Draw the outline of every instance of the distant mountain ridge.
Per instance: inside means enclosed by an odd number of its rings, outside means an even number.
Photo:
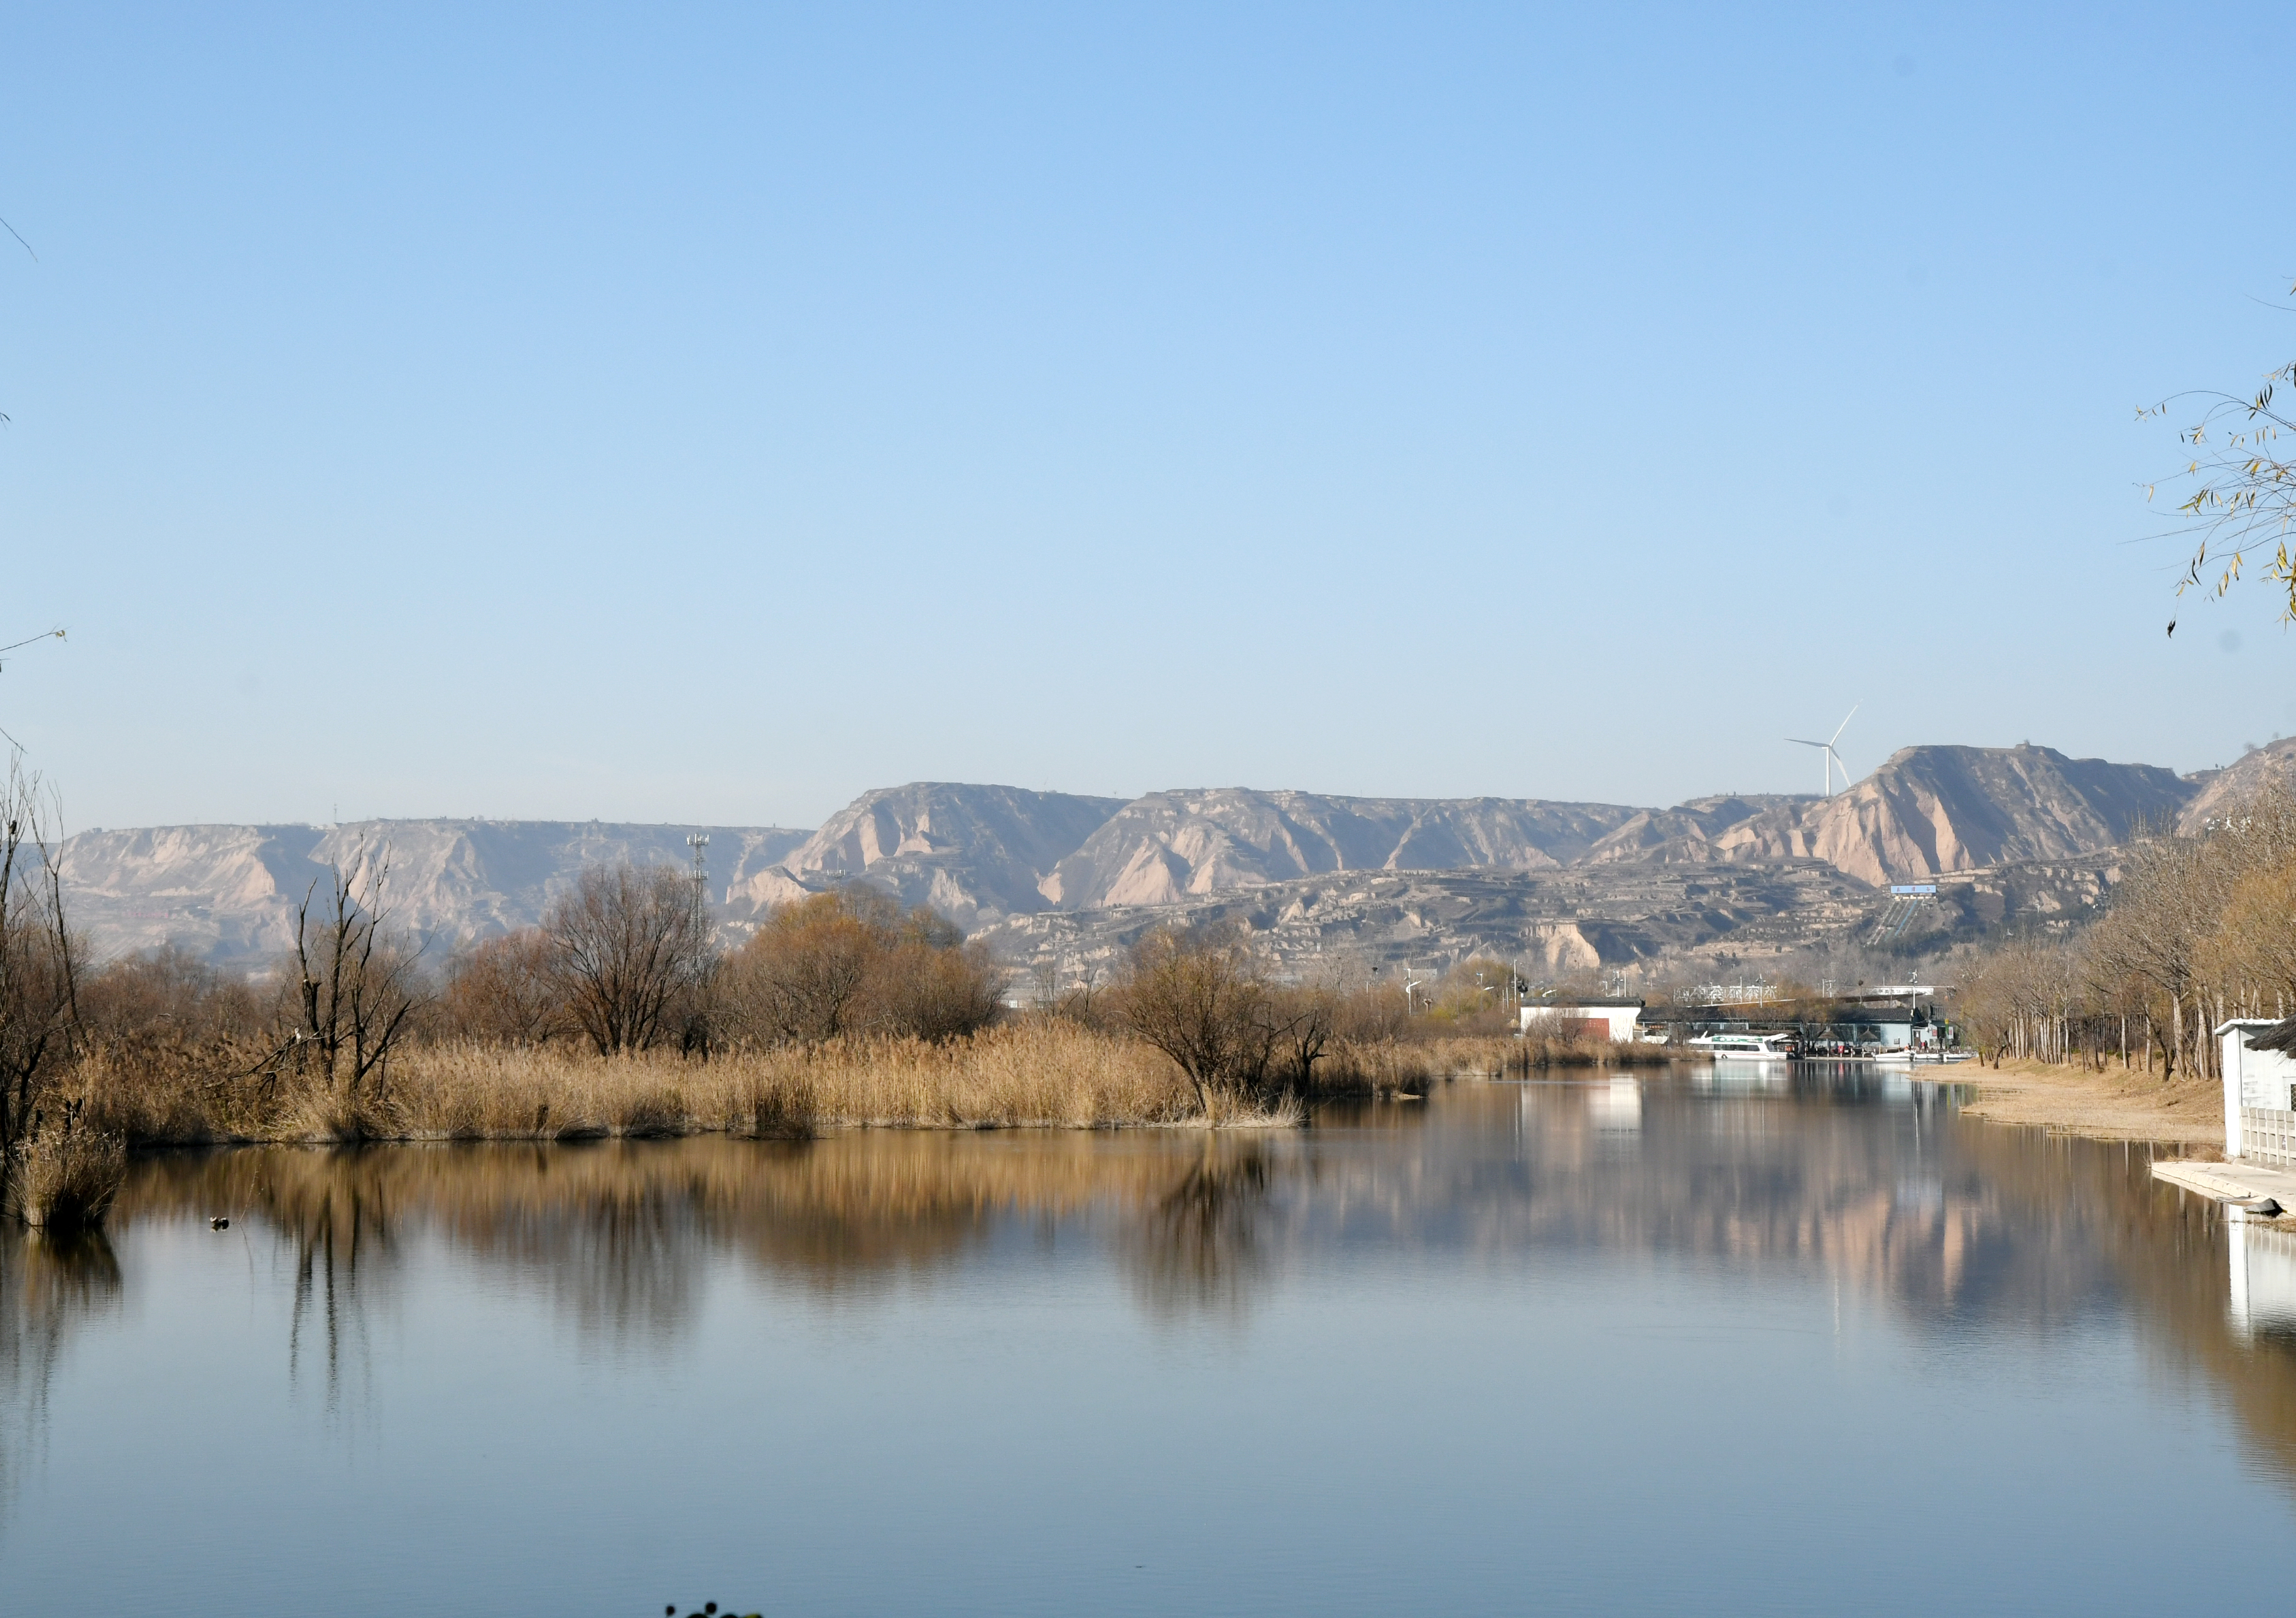
[[[371,822],[339,826],[190,826],[81,833],[64,843],[65,880],[74,916],[108,954],[173,941],[221,960],[268,957],[287,947],[293,905],[330,861],[388,844],[398,919],[447,949],[534,922],[588,862],[686,862],[690,834],[706,833],[713,899],[730,929],[744,932],[774,906],[849,882],[868,882],[912,904],[931,904],[972,932],[1004,937],[1013,917],[1200,906],[1211,898],[1349,873],[1627,871],[1645,866],[1824,865],[1865,888],[2014,864],[2095,857],[2152,825],[2190,828],[2296,764],[2293,742],[2255,752],[2227,769],[2185,778],[2155,767],[2071,759],[2049,748],[1909,747],[1836,796],[1730,795],[1696,799],[1669,809],[1536,800],[1364,798],[1234,787],[1162,791],[1128,801],[996,785],[921,782],[865,793],[816,830],[455,820]]]
[[[275,956],[291,946],[293,909],[332,862],[351,868],[362,857],[389,851],[388,894],[395,922],[446,950],[537,922],[550,899],[570,886],[585,865],[601,862],[687,863],[689,834],[707,834],[711,868],[740,881],[791,852],[808,834],[779,828],[458,820],[384,821],[334,825],[199,825],[86,832],[66,839],[60,852],[70,916],[106,956],[175,943],[213,959],[247,959]]]
[[[2027,745],[2005,749],[1931,745],[1903,748],[1870,776],[1829,799],[1702,800],[1629,825],[1593,852],[1594,860],[1653,859],[1667,863],[1734,863],[1814,857],[1872,886],[1908,882],[2008,863],[2083,857],[2120,845],[2145,827],[2172,827],[2202,789],[2164,768],[2070,759],[2051,749]]]

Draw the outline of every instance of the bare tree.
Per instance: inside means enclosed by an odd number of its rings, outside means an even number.
[[[47,1075],[69,1056],[77,1023],[78,947],[67,926],[61,891],[61,869],[52,842],[39,782],[12,760],[0,796],[0,1182],[4,1182],[34,1123],[41,1087]]]
[[[481,942],[450,963],[441,1008],[445,1026],[452,1034],[521,1047],[538,1046],[572,1029],[554,942],[543,928],[531,927]]]
[[[1327,985],[1309,985],[1295,989],[1280,997],[1277,1004],[1283,1046],[1292,1076],[1303,1089],[1314,1088],[1314,1065],[1324,1058],[1339,1024],[1341,998],[1334,988]]]
[[[959,929],[924,906],[904,913],[891,898],[868,887],[851,885],[777,908],[728,966],[726,997],[739,1025],[755,1039],[820,1041],[860,1032],[943,1040],[986,1027],[999,1015],[1008,977],[980,945],[966,943]]]
[[[1119,1016],[1134,1033],[1168,1055],[1192,1082],[1201,1106],[1210,1113],[1220,1092],[1253,1088],[1264,1080],[1276,1040],[1269,987],[1258,958],[1239,938],[1225,931],[1185,932],[1168,927],[1152,930],[1133,948],[1119,992]]]
[[[2202,957],[2211,974],[2232,988],[2246,1014],[2281,1016],[2296,1008],[2296,858],[2259,872],[2235,889],[2211,936],[2205,940]]]
[[[1973,955],[1960,970],[1963,1023],[1997,1062],[2005,1055],[2096,1064],[2141,1047],[2148,1072],[2156,1045],[2164,1055],[2163,1078],[2217,1076],[2219,1049],[2210,1031],[2231,1015],[2286,1015],[2296,1001],[2296,793],[2285,782],[2269,782],[2243,801],[2228,805],[2194,834],[2146,834],[2127,850],[2108,913],[2079,939],[2013,939]]]
[[[115,959],[81,978],[78,996],[80,1023],[87,1041],[135,1051],[139,1056],[170,1047],[212,1047],[259,1036],[266,1027],[265,1009],[244,974],[225,973],[179,945],[172,944]]]
[[[1001,1015],[1010,974],[992,959],[984,945],[966,942],[960,929],[928,908],[909,910],[871,972],[866,997],[870,1024],[883,1033],[935,1040],[947,1039],[984,1028]]]
[[[739,1019],[752,1035],[767,1039],[809,1041],[829,1039],[857,1030],[865,1020],[864,996],[880,957],[889,946],[899,911],[891,899],[873,890],[853,885],[776,908],[741,951],[729,975]]]
[[[586,868],[573,891],[553,905],[545,924],[569,1014],[603,1055],[651,1048],[668,1031],[672,1006],[707,981],[715,961],[707,913],[695,897],[695,881],[686,871],[668,866],[636,866],[627,863]]]
[[[331,1089],[340,1080],[350,1096],[367,1088],[379,1096],[387,1083],[388,1064],[422,996],[417,950],[390,932],[387,902],[390,855],[387,848],[370,856],[362,843],[347,871],[340,863],[330,863],[323,899],[316,879],[297,910],[293,962],[298,1017],[295,1044],[302,1064]]]

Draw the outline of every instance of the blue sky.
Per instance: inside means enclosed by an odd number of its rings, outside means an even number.
[[[1160,7],[12,8],[0,21],[0,210],[38,251],[0,256],[0,524],[10,562],[0,640],[66,623],[71,639],[7,660],[0,714],[82,825],[456,814],[810,825],[867,786],[939,777],[1116,793],[1201,784],[1649,801],[1816,784],[1805,736],[1864,703],[1841,746],[1858,775],[1905,743],[2021,742],[2194,769],[2296,727],[2296,647],[2265,594],[2204,608],[2169,598],[2179,561],[2136,491],[2176,462],[2174,434],[2134,410],[2187,387],[2239,388],[2296,353],[2296,244],[2269,140],[2296,35],[2282,9],[1836,10]]]

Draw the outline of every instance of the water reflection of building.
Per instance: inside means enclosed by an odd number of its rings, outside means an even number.
[[[1693,1089],[1701,1092],[1762,1091],[1783,1093],[1792,1088],[1792,1080],[1784,1063],[1740,1062],[1720,1059],[1693,1072],[1690,1081]]]
[[[1641,1082],[1636,1078],[1620,1076],[1589,1089],[1587,1098],[1587,1111],[1598,1133],[1637,1135],[1642,1126],[1643,1096]]]
[[[1643,1094],[1641,1081],[1634,1077],[1619,1076],[1588,1088],[1586,1093],[1586,1113],[1598,1156],[1615,1162],[1632,1158],[1639,1154],[1643,1121]]]
[[[2296,1235],[2261,1220],[2250,1220],[2237,1205],[2227,1207],[2226,1241],[2230,1275],[2229,1317],[2234,1331],[2245,1339],[2266,1334],[2296,1335]]]

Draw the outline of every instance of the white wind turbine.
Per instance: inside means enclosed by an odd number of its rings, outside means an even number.
[[[1850,784],[1851,778],[1845,764],[1841,761],[1833,745],[1861,704],[1856,704],[1827,741],[1819,742],[1796,738],[1784,738],[1795,744],[1807,745],[1821,750],[1824,778],[1823,795],[1830,798],[1833,794],[1833,774],[1834,768],[1840,766],[1845,789]]]

